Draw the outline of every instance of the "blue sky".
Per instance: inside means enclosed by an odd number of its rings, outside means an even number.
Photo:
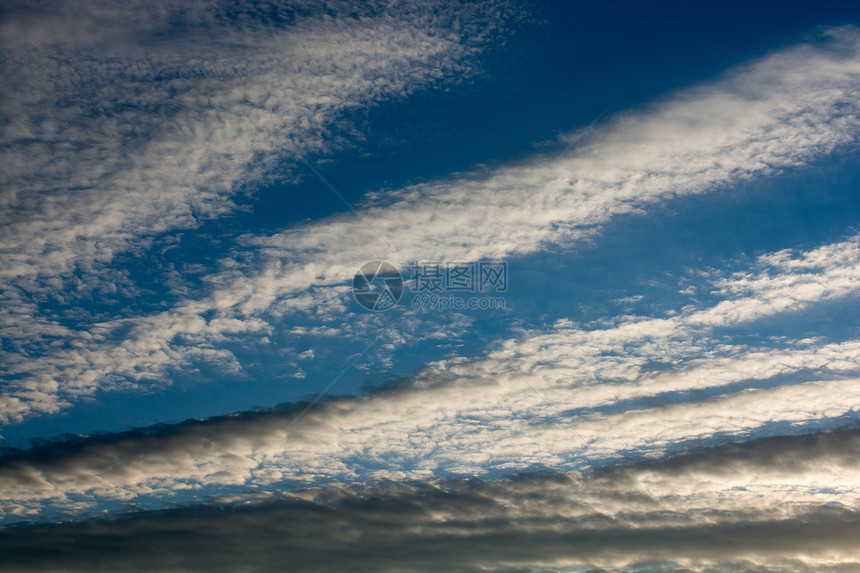
[[[860,409],[860,148],[860,9],[849,3],[528,2],[500,0],[474,3],[10,2],[0,12],[6,82],[2,90],[2,380],[0,390],[0,555],[19,570],[235,570],[270,571],[289,561],[299,570],[438,571],[822,571],[857,567],[857,414]],[[403,294],[392,308],[368,311],[353,291],[355,273],[372,261],[388,261],[402,276]],[[504,271],[505,282],[467,288],[450,273],[480,273],[483,268]],[[163,543],[152,554],[141,549],[181,528],[189,543]],[[434,291],[416,281],[438,267],[443,285]],[[371,281],[384,294],[397,280]]]

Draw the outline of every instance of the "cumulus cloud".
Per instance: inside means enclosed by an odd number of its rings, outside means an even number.
[[[828,31],[828,41],[788,48],[732,72],[714,82],[675,94],[650,108],[619,116],[567,152],[532,159],[486,172],[475,172],[382,194],[371,194],[358,210],[358,216],[337,216],[291,228],[269,237],[245,237],[244,244],[254,255],[251,265],[235,261],[224,264],[229,269],[212,278],[210,294],[157,314],[131,318],[73,334],[75,349],[45,350],[30,371],[16,371],[17,380],[7,391],[3,416],[9,421],[61,409],[65,402],[96,391],[163,376],[166,370],[200,356],[201,346],[213,358],[232,364],[232,356],[217,343],[235,332],[269,332],[286,313],[310,311],[328,316],[344,312],[349,280],[357,267],[371,258],[385,258],[399,264],[412,260],[473,260],[534,253],[553,243],[570,247],[620,214],[636,212],[673,197],[706,192],[815,161],[839,146],[855,142],[860,128],[855,95],[860,77],[857,30],[845,28]],[[741,322],[852,292],[856,284],[856,239],[845,244],[854,263],[844,265],[846,275],[821,277],[809,269],[786,269],[785,277],[805,277],[809,285],[781,284],[763,278],[742,288],[768,290],[770,298],[736,296],[724,306],[684,320]],[[628,325],[628,330],[676,327],[670,319]],[[769,262],[775,269],[786,253]],[[792,299],[780,295],[780,287],[788,290]],[[121,331],[123,343],[114,342]]]
[[[203,505],[82,522],[7,528],[0,532],[0,548],[6,565],[22,571],[134,570],[217,571],[249,570],[368,571],[554,571],[580,567],[616,571],[638,566],[655,571],[845,571],[860,564],[856,540],[860,525],[857,483],[852,477],[858,470],[858,430],[854,426],[838,431],[758,440],[703,450],[657,462],[627,465],[588,475],[551,473],[521,474],[493,481],[451,479],[426,482],[387,482],[372,486],[340,486],[283,493],[264,491]]]

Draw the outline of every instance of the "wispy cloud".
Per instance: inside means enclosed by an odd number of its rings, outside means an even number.
[[[275,178],[289,179],[291,163],[344,146],[347,126],[338,123],[336,138],[330,128],[350,110],[365,108],[446,81],[459,81],[473,73],[473,57],[516,10],[499,2],[443,7],[433,3],[329,3],[297,2],[269,11],[253,3],[176,3],[46,2],[7,5],[2,24],[4,76],[17,78],[4,89],[0,207],[3,264],[0,273],[4,314],[3,339],[12,350],[6,362],[28,361],[64,341],[78,349],[48,363],[65,372],[50,376],[3,407],[5,420],[10,412],[54,412],[75,394],[88,393],[112,377],[136,376],[119,364],[137,361],[132,370],[147,372],[183,355],[163,346],[181,332],[192,336],[197,320],[181,311],[160,319],[163,326],[124,349],[105,352],[101,345],[115,326],[75,313],[58,318],[51,304],[74,305],[79,296],[109,298],[119,290],[134,295],[139,289],[128,274],[110,266],[117,253],[145,249],[154,236],[197,226],[200,221],[230,213],[236,198]],[[238,325],[229,318],[209,333],[220,341]],[[231,363],[232,355],[207,347],[202,355]],[[86,361],[97,375],[71,372]],[[259,328],[259,320],[242,323],[243,330]],[[29,404],[20,411],[18,398]]]
[[[3,189],[4,277],[62,277],[76,268],[109,262],[114,255],[164,231],[194,226],[200,219],[224,214],[233,207],[231,199],[249,186],[260,185],[280,163],[329,152],[338,143],[328,130],[345,110],[370,105],[469,71],[466,61],[492,29],[491,20],[470,20],[479,10],[442,9],[431,3],[415,3],[408,9],[383,3],[329,3],[325,10],[309,2],[285,6],[278,19],[251,3],[171,3],[49,2],[9,6],[2,26],[5,76],[17,78],[14,89],[4,90]],[[454,21],[462,23],[462,33],[454,32]],[[486,27],[484,34],[474,34],[477,25]]]
[[[860,286],[860,249],[855,238],[805,252],[764,254],[750,271],[714,280],[726,299],[708,308],[689,308],[670,318],[625,317],[604,328],[585,329],[563,320],[550,330],[525,332],[482,357],[434,362],[410,382],[362,397],[336,399],[315,405],[245,414],[109,436],[81,439],[7,457],[0,465],[7,511],[26,514],[46,499],[58,504],[86,499],[121,499],[211,485],[264,485],[289,480],[312,484],[330,480],[424,478],[449,475],[483,475],[539,467],[574,471],[629,455],[658,456],[684,449],[689,443],[825,427],[853,418],[860,409],[857,387],[860,370],[860,341],[826,342],[819,340],[781,340],[771,348],[724,344],[717,329],[796,310],[837,295],[853,301]],[[809,286],[838,277],[854,277],[831,292]],[[772,304],[775,297],[791,304]],[[738,306],[757,310],[738,313]]]
[[[15,528],[0,531],[0,548],[6,564],[21,571],[134,569],[191,571],[278,570],[286,563],[294,570],[408,571],[554,571],[578,567],[628,571],[631,566],[647,567],[649,571],[843,571],[860,565],[856,539],[860,524],[856,483],[858,440],[856,427],[833,432],[772,438],[708,449],[655,463],[625,465],[591,475],[547,473],[521,475],[498,481],[448,480],[310,489],[286,494],[262,492],[190,508],[140,513],[116,519]]]
[[[209,295],[181,303],[168,312],[92,326],[66,337],[75,341],[71,350],[31,350],[27,356],[40,355],[14,374],[18,380],[9,386],[2,416],[14,421],[41,412],[52,412],[83,395],[162,376],[171,367],[184,364],[203,353],[235,365],[231,356],[218,342],[235,333],[270,332],[285,314],[310,310],[328,316],[346,310],[347,284],[358,265],[372,258],[386,258],[393,261],[496,258],[538,252],[551,242],[571,247],[619,214],[637,212],[677,196],[702,193],[808,163],[856,139],[860,129],[855,93],[860,79],[857,30],[845,28],[827,31],[828,41],[785,49],[726,75],[717,81],[681,92],[646,110],[619,116],[565,153],[539,157],[491,171],[471,173],[387,193],[371,195],[360,208],[360,217],[338,216],[294,227],[270,237],[246,237],[244,243],[253,254],[254,263],[224,262],[228,269],[214,277]],[[819,283],[813,272],[805,275],[821,292],[793,288],[792,300],[783,298],[774,284],[769,298],[756,297],[750,304],[742,296],[686,320],[746,320],[756,314],[790,309],[855,288],[856,266],[835,285]],[[631,332],[642,328],[674,328],[672,320],[627,326]]]

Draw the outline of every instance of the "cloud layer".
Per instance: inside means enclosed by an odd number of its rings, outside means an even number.
[[[851,28],[828,30],[826,41],[785,49],[733,72],[712,83],[678,93],[651,108],[623,115],[579,141],[572,150],[484,172],[477,172],[368,197],[356,215],[337,216],[285,230],[271,237],[245,237],[247,253],[223,264],[227,270],[211,278],[211,291],[204,297],[182,302],[169,311],[69,329],[47,322],[22,302],[16,323],[36,324],[48,335],[61,336],[69,343],[59,351],[44,345],[9,355],[12,379],[3,398],[2,415],[8,422],[62,409],[67,403],[101,390],[134,387],[164,380],[170,370],[196,360],[220,361],[226,368],[242,368],[222,343],[231,336],[257,333],[260,337],[278,328],[286,313],[311,312],[322,318],[344,314],[350,276],[365,261],[384,257],[400,265],[411,260],[470,260],[536,253],[554,242],[570,248],[618,215],[642,210],[680,195],[705,193],[755,177],[767,176],[814,161],[838,147],[856,142],[860,124],[855,96],[860,80],[857,31]],[[746,312],[769,312],[806,304],[802,301],[836,296],[844,281],[853,284],[853,274],[831,287],[822,283],[792,291],[793,301],[780,296],[775,284],[771,299],[757,301],[752,309],[741,296],[710,313],[732,311],[742,321]],[[712,320],[705,313],[695,320]]]
[[[273,15],[254,3],[174,3],[48,2],[7,5],[2,26],[4,76],[17,78],[3,93],[1,147],[4,167],[0,187],[0,241],[4,263],[0,269],[0,300],[3,304],[4,362],[13,364],[4,378],[18,379],[21,365],[38,358],[39,382],[5,389],[0,420],[18,419],[30,412],[56,412],[67,399],[140,376],[128,370],[159,371],[179,356],[162,345],[174,337],[161,330],[150,341],[136,340],[125,349],[104,350],[116,341],[115,332],[151,318],[117,319],[128,312],[114,310],[112,323],[79,309],[79,301],[132,297],[146,291],[126,269],[113,267],[116,254],[146,250],[155,238],[198,226],[201,221],[231,213],[235,199],[278,177],[289,181],[292,165],[311,156],[327,155],[361,133],[348,125],[348,113],[446,82],[460,81],[473,74],[474,56],[517,11],[498,2],[440,6],[432,2],[395,6],[385,2],[369,3],[292,3]],[[168,329],[190,335],[197,320],[183,311],[154,319]],[[255,329],[259,321],[216,320],[213,336],[222,338],[233,330]],[[198,353],[212,360],[231,360],[223,350],[207,348]]]
[[[655,463],[632,464],[589,475],[549,473],[525,474],[494,481],[456,479],[300,490],[288,495],[270,491],[190,508],[140,513],[109,520],[0,529],[0,551],[6,565],[21,571],[135,570],[142,571],[278,571],[284,568],[306,571],[500,571],[625,570],[636,565],[650,571],[845,571],[860,566],[856,538],[860,530],[860,494],[854,477],[859,468],[860,433],[854,428],[794,437],[779,437],[707,449]]]
[[[526,331],[482,357],[434,362],[410,382],[364,396],[185,423],[49,445],[0,459],[0,498],[6,500],[5,511],[19,515],[38,515],[45,501],[57,506],[125,500],[211,486],[266,485],[283,482],[318,484],[334,480],[413,479],[457,475],[489,475],[544,466],[572,472],[634,455],[656,457],[683,450],[688,444],[825,428],[855,418],[860,409],[860,341],[777,340],[769,346],[726,345],[719,328],[753,326],[764,317],[801,311],[810,305],[827,301],[855,304],[860,283],[860,238],[805,251],[764,254],[752,269],[713,281],[724,299],[706,308],[689,308],[669,318],[624,317],[605,327],[586,329],[562,320],[548,331]]]
[[[281,163],[329,152],[338,144],[329,129],[346,111],[404,95],[450,77],[469,75],[467,59],[493,29],[491,21],[476,18],[478,11],[455,6],[441,11],[432,3],[416,3],[408,10],[383,3],[328,3],[325,10],[311,2],[286,5],[277,19],[251,3],[173,3],[47,2],[10,6],[2,27],[5,75],[16,77],[15,90],[6,90],[3,105],[3,188],[4,278],[55,278],[111,260],[113,256],[165,231],[195,226],[200,219],[221,215],[233,208],[230,200],[244,189],[264,182]]]
[[[11,430],[20,434],[65,425],[54,414],[112,391],[151,392],[190,378],[201,391],[197,367],[218,369],[217,399],[192,411],[234,411],[244,376],[268,405],[281,394],[326,387],[317,397],[270,408],[107,433],[41,440],[27,449],[0,449],[0,564],[17,571],[437,571],[531,573],[559,571],[838,572],[860,569],[860,331],[851,319],[860,301],[860,236],[856,228],[816,225],[817,243],[779,243],[766,231],[756,232],[755,258],[723,249],[709,268],[647,268],[671,294],[660,301],[595,277],[594,290],[611,289],[610,316],[566,300],[537,317],[515,307],[484,322],[467,313],[430,313],[401,306],[385,313],[354,313],[349,283],[360,264],[382,258],[404,268],[412,261],[516,260],[533,268],[588,247],[594,235],[619,228],[627,245],[635,240],[618,222],[668,208],[676,198],[721,193],[737,198],[747,182],[834,166],[848,174],[835,152],[856,152],[860,129],[860,30],[832,27],[703,83],[539,147],[554,150],[409,186],[372,192],[347,211],[268,232],[238,227],[237,213],[266,185],[301,194],[297,165],[342,196],[316,168],[314,158],[330,157],[363,138],[362,123],[380,103],[399,109],[419,90],[447,89],[480,73],[480,55],[509,41],[529,6],[510,0],[475,2],[200,2],[14,1],[4,5],[0,25],[5,83],[0,99],[0,306],[0,424],[52,416]],[[393,377],[356,395],[327,395],[347,371],[383,363]],[[224,242],[199,253],[189,246],[216,234]],[[164,394],[144,409],[166,419]],[[84,406],[71,410],[70,425],[87,424]],[[396,366],[390,358],[405,347],[417,350]],[[719,207],[719,197],[678,201]],[[124,410],[109,424],[129,429]]]

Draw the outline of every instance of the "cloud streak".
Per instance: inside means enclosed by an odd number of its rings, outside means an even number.
[[[788,48],[734,71],[717,81],[678,93],[649,109],[619,116],[565,153],[533,158],[518,164],[369,196],[359,210],[360,217],[338,216],[295,227],[269,237],[246,237],[244,241],[254,261],[250,265],[236,261],[225,262],[227,270],[211,278],[211,293],[158,314],[130,318],[68,334],[77,348],[62,352],[34,350],[41,357],[31,371],[15,371],[19,380],[9,386],[2,416],[13,422],[38,413],[59,411],[69,401],[103,390],[161,380],[170,369],[206,357],[241,367],[221,344],[226,337],[257,332],[261,336],[275,328],[286,314],[309,311],[325,316],[344,313],[349,279],[361,262],[382,257],[401,264],[411,260],[471,260],[537,253],[551,243],[572,247],[620,214],[639,212],[674,197],[707,192],[812,162],[838,147],[856,142],[860,124],[855,93],[860,81],[857,31],[851,28],[829,30],[828,42]],[[741,298],[697,318],[704,323],[734,312],[738,321],[746,320],[744,313],[779,311],[854,289],[855,270],[832,286],[819,284],[811,272],[809,290],[793,289],[794,301],[779,297],[775,285],[772,300],[756,299],[754,309]],[[114,342],[121,331],[123,343]]]
[[[597,316],[588,299],[566,300],[558,281],[512,296],[508,313],[480,320],[467,313],[430,313],[401,306],[384,313],[352,313],[348,287],[356,269],[371,258],[407,267],[413,261],[519,260],[564,265],[553,253],[579,251],[621,219],[664,211],[676,198],[758,189],[746,181],[794,181],[793,175],[831,166],[849,172],[835,153],[854,152],[860,137],[860,30],[849,26],[820,30],[805,43],[792,45],[539,148],[549,150],[496,166],[364,195],[350,210],[262,234],[244,234],[228,228],[257,190],[275,184],[286,193],[302,192],[296,165],[322,179],[313,158],[331,156],[365,137],[358,126],[383,102],[407,113],[408,97],[421,90],[448,89],[479,72],[480,58],[489,46],[504,46],[529,8],[513,0],[459,3],[160,1],[117,5],[103,0],[17,2],[4,5],[0,33],[5,77],[15,77],[0,98],[0,422],[10,425],[102,397],[101,392],[149,392],[193,378],[197,393],[212,366],[219,386],[208,411],[237,410],[274,394],[326,388],[315,397],[270,408],[107,433],[34,441],[27,449],[0,448],[0,564],[21,571],[446,571],[507,573],[593,571],[812,572],[860,569],[860,333],[849,319],[860,298],[860,234],[837,223],[812,226],[819,243],[788,240],[753,258],[722,250],[723,268],[685,268],[679,281],[639,292],[587,273],[574,280],[591,294],[611,289],[609,307],[631,314]],[[327,395],[350,369],[383,363],[389,381],[356,394]],[[546,314],[526,316],[519,296],[557,289]],[[833,212],[837,205],[804,197],[794,206]],[[623,246],[641,236],[636,225],[617,224]],[[196,252],[211,223],[219,248]],[[18,435],[56,425],[50,418],[11,431]],[[772,231],[750,231],[748,238],[774,245]],[[238,378],[261,382],[246,395],[244,386],[228,386]],[[164,402],[134,401],[151,415]],[[129,428],[124,411],[104,423]],[[201,406],[172,403],[170,412],[201,410]],[[88,408],[69,408],[73,428]],[[668,300],[644,295],[668,286]],[[346,354],[346,369],[325,381]],[[680,203],[713,206],[718,197]]]
[[[199,321],[182,309],[157,318],[160,328],[122,348],[105,351],[116,339],[106,334],[128,328],[126,320],[104,323],[75,309],[79,297],[112,298],[119,292],[131,297],[142,290],[125,271],[110,267],[118,253],[145,250],[154,238],[197,226],[203,220],[226,215],[235,209],[234,201],[290,169],[292,163],[342,147],[347,141],[331,134],[333,123],[347,121],[348,113],[449,81],[459,81],[474,73],[474,56],[517,10],[497,3],[440,7],[431,2],[396,7],[385,3],[328,3],[325,10],[314,2],[285,5],[274,15],[250,3],[172,3],[49,2],[7,5],[2,26],[5,76],[16,77],[15,89],[4,89],[2,150],[4,167],[0,187],[0,239],[4,263],[0,269],[0,297],[4,310],[2,337],[7,344],[6,363],[21,363],[70,345],[73,352],[38,361],[56,372],[10,399],[3,397],[2,420],[17,419],[29,412],[56,412],[71,398],[158,370],[187,356],[164,346],[178,334],[193,337]],[[234,357],[210,345],[235,331],[238,321],[215,319],[205,350],[191,352],[236,368]],[[259,320],[242,321],[239,331],[258,330]],[[5,377],[17,377],[15,366]],[[339,124],[338,134],[351,131]]]
[[[470,71],[464,60],[477,51],[483,35],[469,35],[484,21],[468,21],[477,11],[437,10],[432,3],[419,3],[407,11],[380,3],[365,3],[360,10],[346,3],[332,2],[325,11],[303,2],[285,6],[280,21],[249,3],[188,3],[183,7],[157,3],[72,2],[13,5],[3,22],[5,73],[17,77],[16,90],[5,90],[3,133],[4,279],[64,276],[76,269],[109,262],[116,253],[134,248],[147,238],[172,229],[194,227],[199,220],[225,214],[233,208],[232,197],[270,177],[269,171],[283,162],[330,152],[336,143],[328,130],[348,109],[369,106]],[[452,22],[462,22],[463,32],[436,33],[442,28],[453,30]],[[232,10],[246,17],[231,20]]]
[[[264,485],[286,481],[313,484],[335,480],[424,478],[451,475],[485,475],[544,466],[572,472],[628,456],[660,456],[683,450],[691,442],[726,440],[831,426],[856,417],[860,404],[856,390],[860,373],[860,342],[783,341],[771,348],[723,344],[717,329],[799,309],[834,296],[855,297],[860,283],[860,249],[855,238],[805,252],[764,254],[752,271],[714,280],[726,298],[705,309],[690,308],[668,319],[627,317],[608,327],[587,330],[562,320],[550,331],[526,332],[483,357],[434,362],[410,382],[365,396],[329,400],[306,410],[304,405],[258,413],[241,414],[65,443],[9,456],[0,462],[6,512],[23,514],[38,510],[44,500],[60,505],[78,500],[132,499],[207,486]],[[827,282],[835,276],[853,278],[854,290],[837,281],[830,291],[809,287],[816,280]]]
[[[548,473],[524,474],[493,481],[448,479],[429,482],[392,482],[369,486],[347,486],[302,490],[289,494],[265,492],[193,508],[138,513],[115,519],[12,528],[0,531],[0,550],[6,564],[22,571],[135,569],[188,571],[281,570],[287,563],[292,570],[411,571],[513,572],[546,571],[577,567],[616,571],[647,565],[652,571],[841,571],[860,564],[855,541],[860,523],[855,475],[858,469],[858,433],[856,427],[836,431],[731,444],[657,462],[626,465],[589,475]]]

